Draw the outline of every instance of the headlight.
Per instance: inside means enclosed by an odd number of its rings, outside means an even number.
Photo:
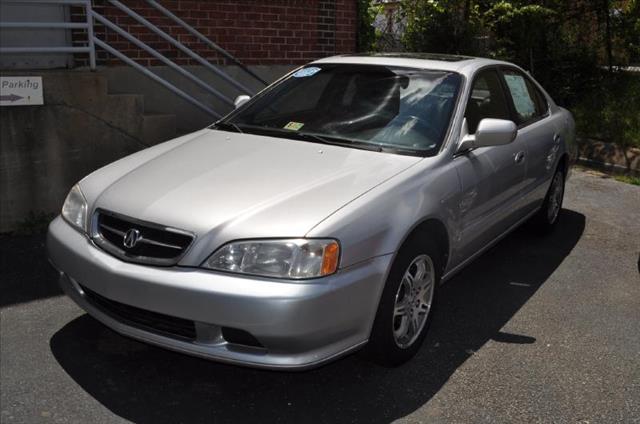
[[[226,245],[219,249],[204,262],[203,267],[223,271],[245,274],[292,279],[301,279],[325,276],[333,273],[337,270],[340,251],[338,242],[330,239],[288,239],[286,240],[263,240],[234,242]]]
[[[87,210],[88,208],[87,203],[78,185],[75,185],[70,191],[65,200],[61,214],[66,221],[77,229],[84,233],[87,229]]]

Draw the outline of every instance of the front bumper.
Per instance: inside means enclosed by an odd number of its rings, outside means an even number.
[[[375,258],[342,270],[328,277],[300,282],[228,275],[200,269],[177,267],[165,268],[126,263],[104,252],[58,217],[50,225],[47,240],[47,247],[51,262],[60,272],[60,283],[65,293],[90,314],[107,326],[124,335],[180,352],[225,362],[270,369],[301,369],[312,368],[358,348],[367,342],[392,255]],[[84,292],[83,286],[107,299],[137,308],[195,322],[195,340],[178,339],[134,325],[97,307]],[[259,348],[229,343],[222,336],[221,327],[240,329],[253,335],[263,347]]]

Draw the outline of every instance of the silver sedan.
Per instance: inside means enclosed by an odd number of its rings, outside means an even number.
[[[302,369],[314,367],[363,347],[376,362],[394,367],[412,358],[425,338],[439,285],[523,222],[530,220],[542,231],[551,231],[559,222],[565,183],[575,155],[573,118],[525,71],[509,63],[467,56],[390,55],[344,56],[321,59],[293,71],[252,98],[238,97],[235,110],[208,128],[135,153],[90,174],[71,189],[59,217],[50,224],[47,249],[66,293],[93,317],[124,335],[180,352],[230,363],[273,369]]]

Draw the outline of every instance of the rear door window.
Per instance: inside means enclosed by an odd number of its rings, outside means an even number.
[[[512,69],[503,70],[504,79],[513,103],[516,115],[516,122],[520,125],[526,124],[542,118],[546,114],[547,104],[545,99],[530,79],[520,72]]]

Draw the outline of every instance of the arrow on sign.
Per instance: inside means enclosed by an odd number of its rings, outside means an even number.
[[[10,94],[8,95],[0,95],[0,101],[8,101],[13,102],[24,98],[15,94]]]

